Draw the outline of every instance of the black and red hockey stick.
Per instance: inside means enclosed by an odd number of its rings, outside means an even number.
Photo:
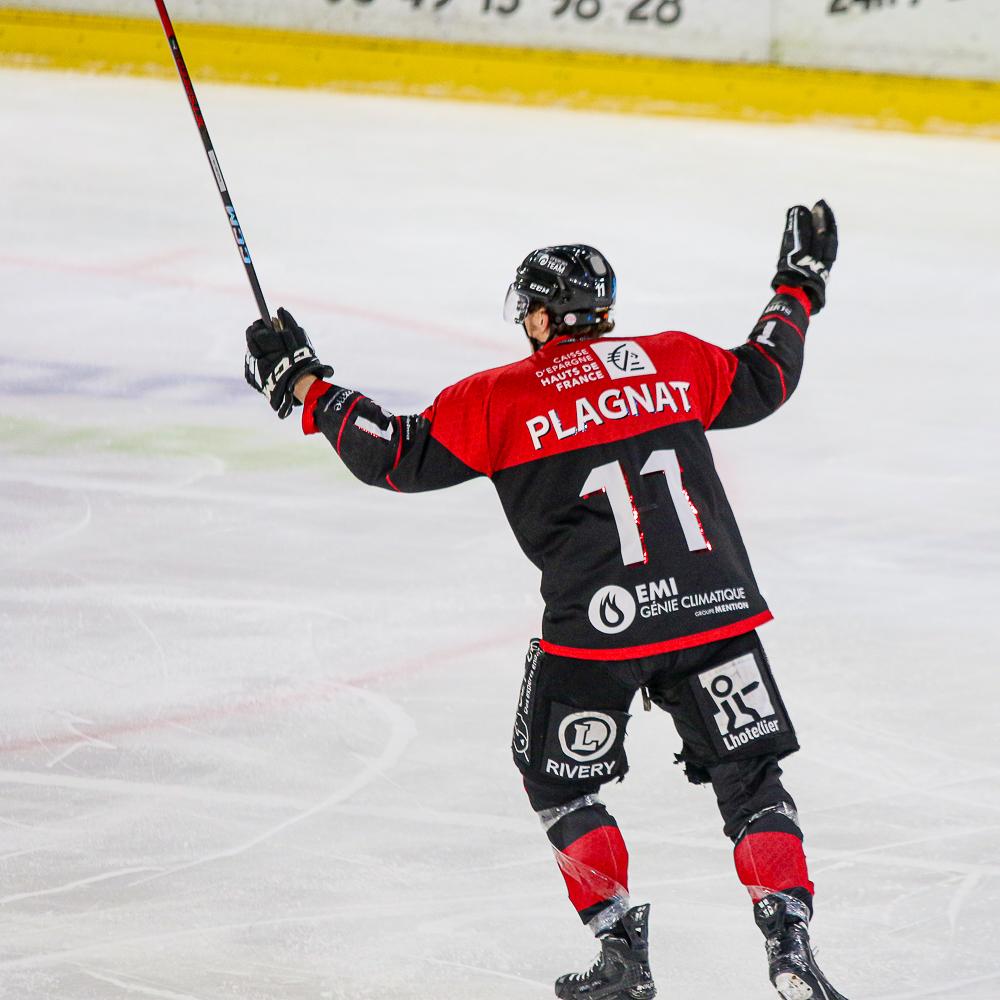
[[[217,158],[192,82],[178,43],[164,0],[155,0],[156,5],[163,27],[210,165],[214,175],[236,244],[237,250],[245,267],[246,273],[262,319],[269,328],[273,324],[254,267],[251,256]]]

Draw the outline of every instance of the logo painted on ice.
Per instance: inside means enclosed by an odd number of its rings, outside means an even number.
[[[636,617],[636,604],[632,595],[624,588],[614,585],[601,587],[593,596],[589,605],[589,619],[594,628],[605,634],[616,634],[628,628]]]
[[[615,341],[599,340],[588,346],[592,353],[596,356],[612,379],[628,378],[639,375],[656,373],[655,366],[643,348],[633,341]]]
[[[571,759],[581,762],[593,761],[605,755],[615,742],[617,735],[617,726],[614,719],[604,713],[595,711],[585,711],[571,714],[562,719],[559,729],[559,739],[562,750]]]

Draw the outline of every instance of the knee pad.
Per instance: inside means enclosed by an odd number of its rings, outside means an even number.
[[[781,770],[774,757],[761,757],[712,769],[712,780],[724,820],[724,831],[734,842],[734,861],[739,878],[747,888],[754,903],[775,892],[796,891],[810,906],[814,887],[809,878],[807,864],[802,845],[803,838],[794,802],[781,783]]]
[[[725,834],[735,842],[745,835],[751,823],[759,833],[768,828],[778,832],[793,833],[801,837],[794,801],[781,782],[782,771],[775,756],[763,756],[719,765],[710,769],[709,773],[723,820]]]
[[[575,783],[546,780],[534,774],[523,775],[523,784],[532,809],[540,815],[544,811],[558,809],[589,795],[596,795],[600,788],[600,782]]]

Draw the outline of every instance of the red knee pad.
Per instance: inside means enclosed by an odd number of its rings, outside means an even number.
[[[567,887],[570,900],[578,912],[610,899],[626,895],[628,891],[628,854],[626,846],[617,826],[606,825],[590,831],[566,846],[564,850],[556,849],[556,856]]]
[[[809,879],[806,859],[800,838],[790,833],[769,831],[748,834],[739,841],[734,850],[734,857],[737,873],[742,883],[747,887],[752,899],[755,903],[768,894],[797,887],[805,888],[810,894],[814,894],[814,885]]]

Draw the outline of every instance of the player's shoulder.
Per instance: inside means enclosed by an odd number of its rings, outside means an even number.
[[[552,357],[564,358],[567,352],[559,350],[551,351],[543,350],[489,369],[474,373],[457,382],[446,391],[452,390],[464,393],[474,392],[484,398],[490,395],[501,385],[506,388],[512,388],[525,381],[532,382],[537,381],[537,373],[548,366]]]
[[[674,350],[688,350],[695,349],[707,343],[689,332],[678,330],[667,330],[665,331],[641,335],[635,339],[645,344],[649,344],[655,349],[667,351]]]
[[[665,330],[658,332],[616,336],[613,332],[593,342],[595,354],[613,377],[620,377],[615,370],[622,367],[639,372],[644,364],[657,368],[661,365],[676,364],[691,360],[695,362],[704,348],[712,349],[705,342],[687,332],[678,330]]]
[[[658,333],[646,335],[637,339],[649,352],[651,356],[665,361],[670,360],[678,361],[687,360],[699,365],[706,363],[726,354],[725,350],[710,342],[685,331],[669,330]]]
[[[510,369],[517,367],[522,362],[520,360],[472,373],[441,390],[438,394],[433,405],[435,407],[443,403],[459,403],[464,406],[485,405],[498,383]]]
[[[470,374],[458,382],[457,386],[469,386],[481,389],[490,389],[505,377],[520,369],[530,359],[516,359],[510,362]]]

